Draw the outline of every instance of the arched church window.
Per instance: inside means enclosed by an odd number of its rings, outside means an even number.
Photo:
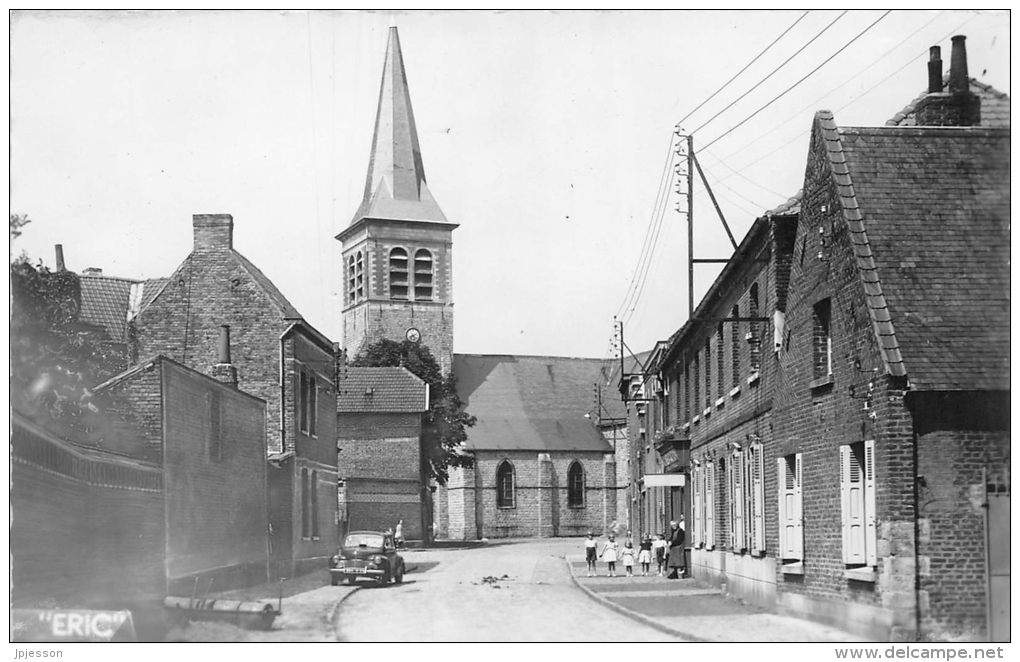
[[[583,468],[580,462],[574,461],[570,466],[568,470],[568,506],[578,508],[584,507],[584,495],[585,489]]]
[[[357,301],[356,294],[356,261],[354,255],[350,255],[348,259],[347,272],[347,279],[348,287],[347,291],[348,295],[348,304],[352,304]]]
[[[513,465],[509,461],[505,460],[498,466],[496,474],[497,490],[497,507],[502,508],[515,508],[515,474]]]
[[[409,284],[408,277],[408,255],[406,250],[402,248],[395,248],[390,251],[389,258],[389,276],[390,298],[404,300],[408,299]]]
[[[356,279],[356,301],[364,300],[364,272],[363,255],[361,251],[358,251],[356,257],[355,273]]]
[[[433,260],[431,252],[425,249],[420,249],[415,252],[414,261],[414,274],[415,300],[422,301],[429,301],[433,299]]]

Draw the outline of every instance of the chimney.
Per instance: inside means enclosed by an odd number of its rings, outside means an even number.
[[[229,325],[221,325],[217,345],[217,362],[213,367],[212,372],[212,376],[216,379],[237,389],[238,381],[236,367],[231,364],[230,349],[230,329]]]
[[[942,81],[943,77],[942,70],[941,49],[938,45],[930,47],[930,59],[928,65],[928,93],[938,93],[942,91],[943,84]]]
[[[82,271],[82,275],[87,276],[102,276],[103,272],[102,268],[88,267]]]
[[[194,242],[194,251],[224,251],[232,249],[232,238],[233,222],[231,214],[195,214],[193,218]]]
[[[928,94],[917,103],[915,109],[916,122],[918,126],[979,126],[981,122],[981,98],[970,91],[965,44],[965,36],[959,35],[952,38],[951,64],[948,91],[942,92],[941,60],[939,46],[933,46],[930,51],[930,60],[928,66]]]
[[[65,271],[65,265],[62,244],[55,244],[56,267],[56,271],[60,272]]]

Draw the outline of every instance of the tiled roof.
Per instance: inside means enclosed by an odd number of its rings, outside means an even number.
[[[152,300],[169,279],[152,279],[141,281],[130,279],[92,274],[83,274],[79,277],[81,282],[82,307],[81,316],[82,321],[103,328],[112,340],[119,342],[125,341],[127,324],[130,315],[142,307],[141,305],[132,310],[132,290],[142,305]]]
[[[925,127],[837,128],[830,113],[819,113],[816,120],[826,142],[835,182],[840,195],[878,339],[890,374],[906,374],[915,389],[1009,389],[1009,300],[1010,136],[1009,129]]]
[[[981,98],[981,127],[1010,127],[1010,100],[1008,95],[994,88],[971,77],[971,90]],[[923,92],[891,119],[886,121],[886,126],[916,126],[915,107],[929,93]],[[948,84],[949,77],[947,74],[944,78],[944,83]]]
[[[428,389],[426,383],[404,367],[348,367],[343,372],[338,391],[337,406],[338,413],[414,413],[428,411]]]
[[[459,393],[469,413],[477,418],[477,424],[468,430],[467,448],[475,450],[584,451],[611,452],[611,448],[585,414],[595,408],[594,385],[602,379],[603,361],[596,359],[528,356],[455,354],[453,364]],[[614,416],[623,416],[622,404],[615,392],[603,389],[603,403]]]

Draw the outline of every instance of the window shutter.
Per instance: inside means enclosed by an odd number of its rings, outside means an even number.
[[[792,515],[792,535],[791,548],[793,552],[793,558],[803,559],[803,514],[802,491],[802,453],[796,453],[795,459],[792,502],[795,511]]]
[[[755,553],[762,553],[765,549],[764,520],[764,500],[763,481],[764,465],[763,450],[760,445],[754,448],[754,459],[752,467],[753,477],[752,481],[753,493],[754,529],[753,534],[754,538],[753,547]]]
[[[846,564],[862,564],[866,563],[865,546],[864,497],[863,492],[864,488],[862,460],[854,451],[853,446],[841,446],[841,479],[843,502],[844,560]]]
[[[744,533],[744,504],[743,473],[744,467],[743,454],[739,452],[734,455],[733,460],[734,493],[733,497],[734,511],[734,522],[733,526],[734,544],[733,549],[736,551],[742,551],[746,549],[746,539]]]
[[[864,444],[865,481],[864,486],[864,506],[866,526],[866,534],[865,547],[867,564],[873,566],[877,564],[876,502],[874,464],[874,440],[866,440]]]
[[[700,484],[700,467],[695,464],[692,468],[693,498],[693,508],[691,528],[691,543],[694,548],[700,544],[702,525],[700,514],[701,491]]]
[[[782,559],[788,557],[787,530],[786,524],[787,520],[787,462],[783,456],[777,459],[778,512],[779,530],[779,557]]]
[[[705,533],[706,537],[705,544],[706,549],[714,549],[715,544],[714,525],[714,462],[708,462],[706,468],[705,478],[706,482],[705,489],[705,516],[706,524]]]

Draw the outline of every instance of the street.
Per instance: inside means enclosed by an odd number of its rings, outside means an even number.
[[[344,642],[673,642],[681,640],[630,619],[595,602],[573,584],[563,556],[580,552],[580,539],[545,540],[493,541],[478,548],[461,550],[409,550],[404,554],[409,567],[417,566],[401,584],[360,589],[341,603],[336,620],[337,638]]]

